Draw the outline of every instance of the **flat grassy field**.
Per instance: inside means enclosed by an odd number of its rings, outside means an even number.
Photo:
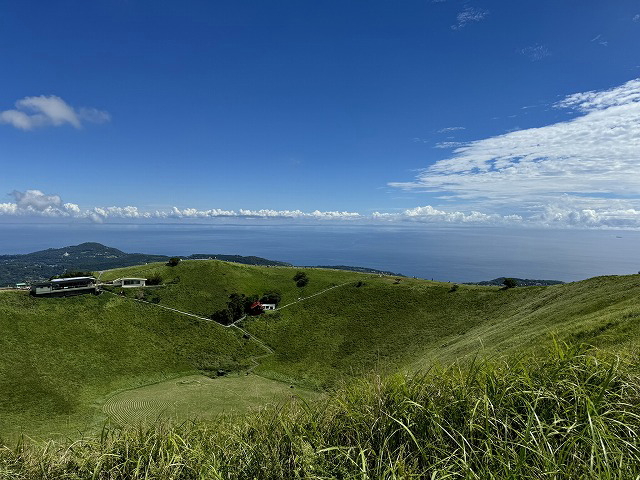
[[[194,419],[209,420],[224,414],[242,414],[272,404],[279,404],[297,398],[308,401],[318,398],[318,393],[298,388],[293,388],[289,385],[251,374],[247,375],[243,374],[213,378],[197,375],[184,376],[115,394],[104,403],[103,410],[112,422],[120,426],[134,426],[159,420],[168,420],[178,423]]]

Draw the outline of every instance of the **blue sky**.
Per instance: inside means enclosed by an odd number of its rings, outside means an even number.
[[[0,13],[0,58],[2,62],[0,109],[0,221],[59,219],[83,221],[197,221],[248,217],[310,221],[401,222],[640,228],[640,4],[636,1],[402,1],[201,1],[167,2],[120,0],[3,3]]]

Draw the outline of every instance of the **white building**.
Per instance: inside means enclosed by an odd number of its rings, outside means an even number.
[[[263,303],[261,304],[264,311],[274,310],[276,309],[276,305],[274,304]]]

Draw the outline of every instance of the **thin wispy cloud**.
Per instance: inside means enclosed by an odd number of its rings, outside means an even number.
[[[456,148],[465,145],[465,143],[463,142],[450,141],[446,141],[444,142],[438,142],[435,146],[435,148],[445,149],[450,148]]]
[[[640,22],[640,14],[637,14],[632,17],[632,21],[636,22]]]
[[[539,61],[545,58],[550,56],[551,54],[549,50],[546,46],[542,45],[535,45],[533,46],[526,47],[518,51],[523,55],[530,59],[532,61]]]
[[[446,127],[439,130],[438,129],[438,133],[446,133],[456,131],[464,130],[467,128],[460,126],[454,126],[450,127]]]
[[[104,123],[110,121],[110,113],[93,108],[82,107],[77,109],[71,106],[58,96],[42,96],[24,97],[15,103],[15,109],[0,111],[0,124],[7,124],[22,130],[30,130],[40,127],[70,125],[78,129],[85,123]]]
[[[451,29],[455,30],[459,30],[463,28],[469,24],[479,22],[486,18],[490,11],[479,8],[468,6],[460,12],[457,15],[455,24],[451,25]]]
[[[480,211],[525,214],[531,221],[592,226],[623,226],[636,228],[640,226],[640,163],[638,155],[640,151],[640,79],[634,79],[620,86],[608,90],[577,93],[566,97],[553,106],[558,109],[570,109],[580,114],[573,119],[537,128],[521,130],[467,143],[455,149],[453,156],[439,161],[422,171],[413,182],[394,182],[389,184],[398,188],[424,190],[448,195],[461,205]]]
[[[600,45],[604,46],[608,46],[608,41],[605,40],[602,36],[602,34],[598,34],[597,36],[592,39],[591,40],[592,44],[593,42],[597,42]]]

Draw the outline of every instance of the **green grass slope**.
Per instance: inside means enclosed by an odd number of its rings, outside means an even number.
[[[144,296],[158,305],[135,302],[136,289],[127,290],[127,298],[109,294],[56,299],[32,298],[22,292],[0,293],[0,437],[23,426],[28,433],[66,432],[86,426],[88,420],[99,421],[103,402],[113,392],[169,379],[181,375],[222,368],[242,370],[253,364],[249,358],[266,353],[261,346],[238,331],[159,308],[165,306],[205,316],[224,306],[230,293],[258,295],[271,290],[281,291],[283,309],[244,321],[241,326],[275,352],[262,358],[253,372],[265,377],[315,389],[323,389],[371,371],[385,372],[422,369],[435,362],[445,364],[479,352],[490,356],[530,349],[542,351],[556,338],[562,341],[591,343],[616,352],[634,352],[638,346],[640,309],[637,305],[640,276],[601,277],[565,285],[509,289],[461,285],[455,292],[450,284],[325,269],[305,269],[311,282],[301,289],[291,280],[298,268],[260,267],[194,259],[170,268],[163,264],[151,264],[102,272],[101,281],[125,276],[148,277],[157,274],[163,278],[163,286],[145,289]]]
[[[269,376],[303,382],[315,386],[328,386],[342,373],[358,376],[372,368],[385,373],[404,367],[414,370],[427,367],[433,363],[448,364],[468,355],[492,355],[548,348],[554,340],[572,343],[588,343],[617,352],[634,353],[640,345],[640,306],[637,301],[640,290],[640,275],[621,277],[600,277],[565,285],[519,288],[506,290],[490,287],[461,286],[453,292],[449,285],[407,279],[397,284],[390,278],[371,278],[360,288],[350,285],[332,290],[315,301],[302,302],[275,313],[245,322],[246,329],[266,341],[277,353],[272,357],[265,359],[257,371]]]
[[[459,368],[435,369],[420,375],[367,378],[353,383],[321,401],[307,406],[295,401],[283,407],[265,409],[247,417],[221,418],[212,423],[157,424],[148,428],[107,431],[99,437],[81,442],[0,449],[0,477],[27,479],[91,478],[110,479],[311,479],[528,479],[589,480],[593,479],[626,480],[640,477],[640,403],[640,379],[632,367],[601,352],[585,354],[584,350],[560,348],[540,356],[475,363]]]
[[[87,428],[92,421],[101,422],[99,403],[109,393],[200,370],[215,370],[219,368],[240,369],[250,365],[249,357],[263,352],[252,341],[243,338],[239,332],[224,328],[212,322],[195,321],[185,316],[106,293],[99,296],[88,295],[66,298],[33,298],[22,292],[1,292],[0,298],[0,438],[21,430],[32,435],[55,432],[67,433]]]
[[[213,260],[186,260],[174,267],[170,267],[163,263],[155,263],[137,267],[129,267],[106,271],[100,277],[100,281],[109,281],[122,277],[149,277],[159,274],[163,280],[163,286],[146,290],[148,299],[155,298],[162,304],[203,316],[209,316],[215,311],[225,307],[228,297],[232,293],[241,293],[247,295],[260,295],[270,290],[279,290],[282,294],[282,304],[293,302],[299,297],[313,294],[333,285],[361,278],[359,274],[345,271],[318,269],[306,269],[313,274],[313,281],[307,287],[297,288],[291,277],[300,269],[283,267],[259,267]]]
[[[147,296],[165,305],[207,315],[223,306],[229,293],[259,294],[272,288],[283,293],[282,306],[321,291],[331,286],[346,284],[278,311],[244,321],[242,327],[264,341],[275,351],[275,355],[263,359],[256,372],[266,376],[315,388],[328,387],[344,375],[357,376],[370,370],[393,371],[400,367],[421,368],[433,362],[451,363],[461,357],[482,352],[491,355],[528,348],[546,348],[552,341],[587,342],[623,351],[634,351],[640,328],[636,319],[640,314],[635,305],[640,279],[638,275],[601,277],[563,285],[520,288],[505,290],[495,287],[461,285],[453,292],[452,284],[324,269],[305,269],[311,280],[305,289],[298,289],[291,279],[297,268],[264,268],[213,261],[185,261],[173,268],[158,264],[107,271],[102,278],[107,280],[127,275],[131,276],[160,274],[166,283],[163,287],[147,291]]]

